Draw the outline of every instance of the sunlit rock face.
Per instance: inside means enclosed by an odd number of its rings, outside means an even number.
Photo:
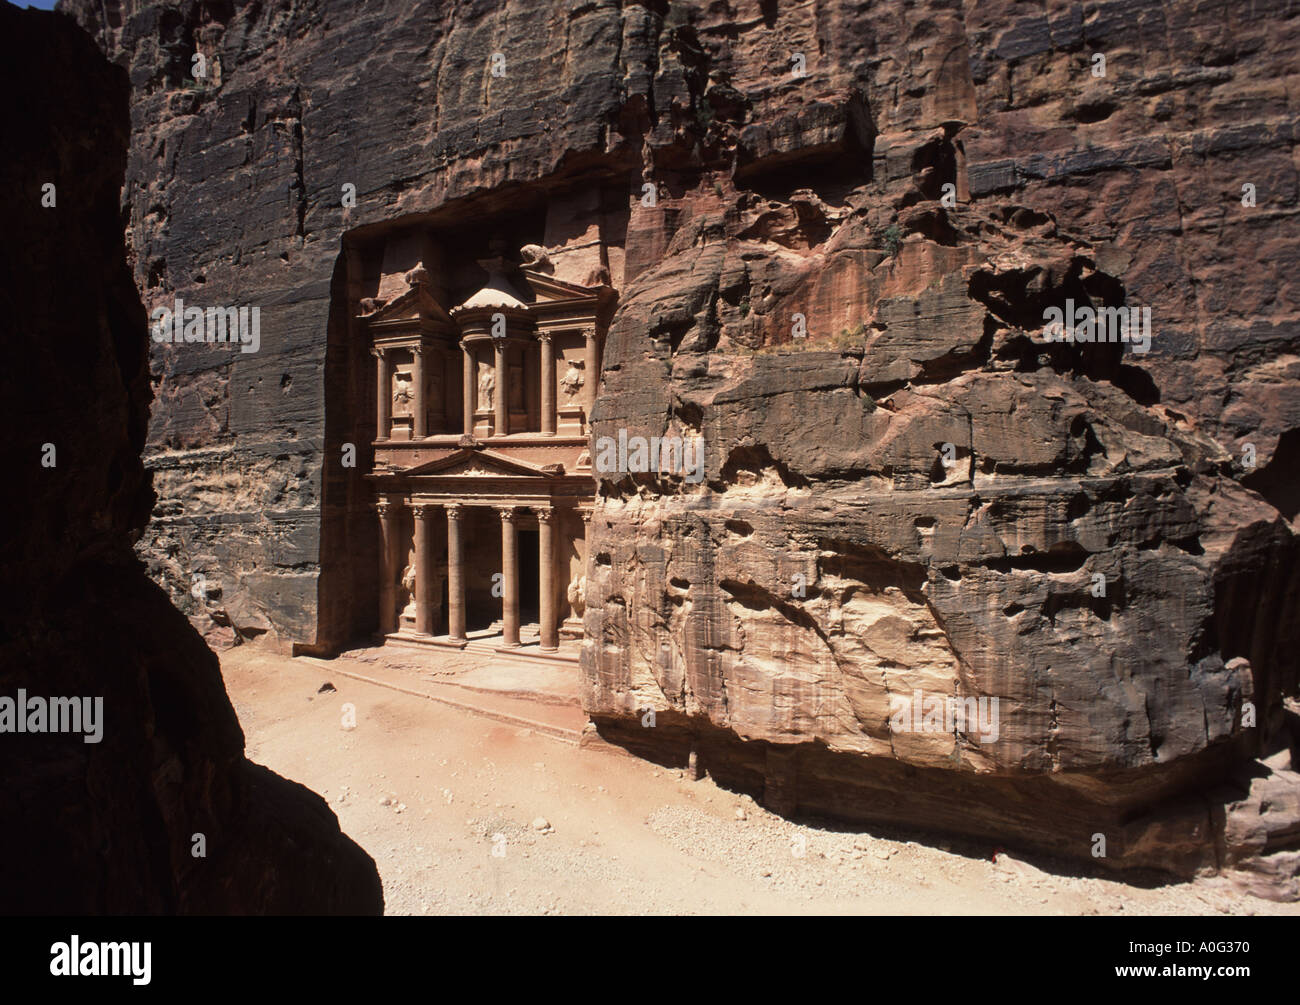
[[[1294,468],[1300,452],[1297,184],[1286,83],[1300,26],[1280,1],[1226,26],[1220,9],[1114,1],[1047,14],[1010,3],[885,5],[432,3],[391,5],[69,5],[133,81],[133,134],[125,197],[132,262],[147,305],[182,294],[263,304],[262,351],[218,359],[154,348],[158,394],[146,453],[161,499],[140,549],[155,575],[180,594],[199,564],[246,628],[328,648],[355,630],[336,582],[362,582],[376,533],[330,459],[363,428],[365,363],[350,356],[346,319],[359,295],[346,249],[414,224],[487,231],[545,212],[535,242],[576,283],[605,267],[619,298],[606,343],[592,438],[700,443],[699,464],[599,471],[585,589],[584,703],[603,734],[653,756],[696,763],[788,812],[832,813],[1033,846],[1105,864],[1196,871],[1251,858],[1260,875],[1286,876],[1298,821],[1260,785],[1291,791],[1300,618]],[[1052,318],[1081,310],[1134,310],[1131,341],[1045,341]],[[222,66],[202,87],[184,84],[196,52]]]

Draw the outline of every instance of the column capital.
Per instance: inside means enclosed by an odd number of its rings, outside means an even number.
[[[464,505],[460,503],[449,503],[444,506],[448,520],[455,521],[459,521],[463,515]]]
[[[370,346],[370,354],[377,359],[383,360],[387,351],[387,347]]]
[[[385,518],[389,516],[395,508],[394,504],[387,500],[381,500],[375,503],[375,510],[381,518]]]
[[[552,333],[548,331],[539,331],[536,336],[539,342],[549,344],[552,339]]]
[[[516,519],[518,515],[518,507],[514,506],[501,506],[496,507],[502,521],[504,522],[513,523]]]
[[[423,520],[427,518],[433,518],[438,507],[437,504],[420,502],[412,504],[411,508],[416,519]]]
[[[428,347],[427,347],[421,343],[417,343],[409,347],[414,356],[422,356],[425,351]]]
[[[545,524],[552,523],[555,513],[554,507],[534,507],[536,515],[539,521]]]

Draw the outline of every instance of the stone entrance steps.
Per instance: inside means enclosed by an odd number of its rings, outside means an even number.
[[[538,626],[521,627],[521,647],[507,647],[502,644],[502,633],[490,630],[472,632],[466,642],[455,642],[444,636],[423,636],[405,632],[392,633],[384,637],[384,644],[407,649],[447,648],[485,657],[498,658],[504,656],[514,660],[566,665],[576,667],[579,663],[578,649],[571,640],[562,640],[561,648],[555,652],[541,651]]]
[[[496,658],[504,656],[513,660],[534,661],[545,663],[558,663],[576,666],[580,663],[577,654],[561,650],[554,652],[544,652],[539,647],[539,639],[529,639],[521,634],[522,645],[518,647],[509,647],[502,645],[499,637],[489,640],[470,640],[463,651]]]

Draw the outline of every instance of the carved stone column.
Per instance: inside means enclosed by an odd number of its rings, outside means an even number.
[[[461,345],[463,360],[463,372],[462,376],[463,388],[462,394],[463,408],[463,434],[472,436],[474,429],[474,415],[476,404],[477,392],[474,354],[470,345],[462,340]]]
[[[390,438],[391,428],[392,388],[392,364],[387,351],[382,348],[372,348],[372,354],[377,358],[377,440],[386,440]]]
[[[414,541],[416,561],[416,632],[425,635],[434,635],[433,616],[435,602],[433,591],[435,578],[433,572],[434,560],[433,537],[431,523],[436,517],[437,507],[429,505],[414,505],[413,509],[414,521]]]
[[[551,508],[537,508],[539,524],[539,600],[540,646],[543,651],[556,651],[558,647],[558,628],[556,616],[555,549],[555,511]]]
[[[494,394],[495,416],[494,435],[505,435],[509,433],[508,369],[506,359],[507,346],[504,339],[494,339],[495,359],[495,383]]]
[[[500,507],[502,544],[503,628],[503,641],[505,646],[520,646],[519,623],[519,604],[517,562],[517,543],[518,539],[516,521],[517,512],[515,507]]]
[[[462,525],[463,505],[456,503],[446,505],[448,536],[448,604],[449,636],[454,641],[464,641],[466,637],[466,584]]]
[[[427,419],[426,376],[424,362],[424,347],[420,345],[412,346],[413,362],[412,374],[414,390],[413,439],[423,439],[427,434]]]
[[[600,374],[599,348],[596,329],[592,327],[585,330],[585,362],[584,405],[586,426],[590,429],[592,415],[596,400]]]
[[[554,349],[550,333],[543,332],[538,335],[541,346],[541,433],[548,435],[554,435],[556,431],[556,387]]]
[[[381,500],[376,507],[380,522],[380,549],[379,630],[382,636],[397,631],[397,604],[396,591],[399,572],[397,551],[399,544],[398,538],[399,508],[387,500]]]

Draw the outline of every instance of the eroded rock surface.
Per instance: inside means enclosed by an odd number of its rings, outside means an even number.
[[[1294,176],[1278,143],[1240,178],[1280,171],[1273,210],[1243,207],[1224,132],[1180,115],[1182,94],[1160,107],[1161,142],[1140,138],[1139,93],[1178,91],[1147,50],[1132,74],[1126,39],[1162,27],[1224,64],[1245,49],[1267,66],[1271,45],[1242,37],[1218,54],[1198,16],[1116,3],[1081,21],[929,25],[931,49],[963,53],[913,85],[936,104],[918,111],[899,97],[869,103],[878,132],[872,166],[825,211],[816,172],[803,175],[811,189],[776,199],[724,185],[683,200],[662,257],[627,285],[611,337],[595,435],[703,436],[706,479],[630,474],[604,478],[588,585],[587,707],[606,733],[642,748],[693,746],[709,769],[764,791],[773,806],[1004,836],[1082,857],[1101,834],[1107,861],[1191,871],[1239,857],[1241,809],[1210,791],[1228,766],[1290,745],[1281,697],[1296,691],[1298,610],[1294,507],[1267,477],[1288,464],[1291,405],[1241,425],[1246,388],[1229,375],[1267,370],[1295,393],[1295,303],[1284,280],[1247,271],[1241,303],[1173,288],[1172,261],[1193,258],[1208,241],[1275,239],[1267,253],[1295,261]],[[1071,301],[1096,307],[1149,304],[1156,319],[1149,356],[1120,345],[1044,344],[1044,309]],[[993,736],[968,728],[899,729],[890,700],[916,695],[997,700],[1002,716]],[[1008,159],[999,183],[985,159],[1014,135],[1061,150]],[[1163,205],[1133,204],[1135,190],[1177,188],[1181,225],[1160,228]],[[1210,77],[1274,111],[1266,88],[1240,79],[1240,67]],[[1269,851],[1294,844],[1295,816],[1275,807]],[[1254,331],[1252,350],[1195,334],[1197,327]],[[1084,42],[1112,66],[1104,86],[1086,72]],[[1258,468],[1241,465],[1244,440],[1270,443]],[[717,44],[717,73],[735,70],[739,46]],[[1033,68],[1053,70],[1052,82],[1014,88]],[[1186,282],[1227,283],[1185,263]],[[1009,38],[1038,40],[1008,56]]]
[[[0,288],[11,360],[0,378],[0,420],[7,431],[3,556],[0,565],[0,696],[101,699],[98,742],[84,742],[82,733],[0,733],[1,904],[5,913],[380,913],[384,896],[373,860],[339,830],[337,819],[318,795],[244,758],[244,738],[223,686],[217,660],[131,552],[149,516],[154,494],[140,459],[150,404],[145,316],[125,260],[118,207],[128,140],[127,80],[70,20],[0,5],[4,133],[22,138],[23,154],[0,164],[0,184],[14,196],[0,262],[7,280]],[[54,184],[54,206],[42,207],[43,185]]]
[[[325,400],[349,380],[333,342],[343,310],[341,244],[401,221],[499,221],[521,198],[546,199],[566,188],[623,185],[629,210],[594,436],[703,436],[705,478],[604,474],[586,583],[585,705],[604,733],[656,756],[689,757],[791,812],[831,812],[975,834],[1091,859],[1101,833],[1108,863],[1192,871],[1287,853],[1294,828],[1234,826],[1259,777],[1288,776],[1255,763],[1290,744],[1283,698],[1297,690],[1300,596],[1296,570],[1300,421],[1294,79],[1300,16],[1280,0],[1225,19],[1221,6],[1124,0],[1029,11],[1017,3],[878,5],[595,3],[575,8],[517,0],[493,4],[68,4],[133,81],[133,139],[124,204],[135,275],[150,307],[180,295],[264,304],[263,351],[246,357],[154,348],[159,392],[148,453],[162,497],[141,552],[178,597],[202,571],[250,628],[326,647],[340,640],[331,577],[373,522],[352,506],[349,483],[328,462],[358,426]],[[1042,342],[1043,310],[1066,303],[1151,308],[1151,351]],[[915,693],[999,699],[998,738],[892,728],[889,698]],[[193,54],[219,58],[221,75],[186,84]],[[601,212],[599,199],[572,226],[579,235]]]

